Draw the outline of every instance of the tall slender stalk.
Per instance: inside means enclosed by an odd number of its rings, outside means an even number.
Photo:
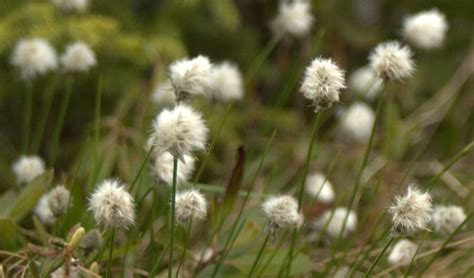
[[[114,247],[115,235],[115,228],[112,228],[111,233],[110,245],[108,261],[107,260],[106,276],[105,276],[106,278],[110,277],[110,272],[112,257]]]
[[[271,234],[269,233],[271,232],[267,232],[267,235],[266,235],[261,247],[253,264],[247,276],[249,277],[253,277],[252,276],[257,267],[259,261],[267,244]]]
[[[170,246],[170,242],[167,243],[167,244],[160,255],[160,256],[157,260],[154,266],[150,272],[149,275],[149,277],[154,277],[160,266],[165,254]]]
[[[24,121],[23,132],[22,153],[26,154],[28,151],[29,140],[31,124],[32,107],[33,97],[33,81],[27,81],[27,93],[25,101]]]
[[[377,264],[383,255],[389,247],[393,242],[395,238],[396,237],[390,237],[389,241],[386,244],[382,250],[378,255],[368,270],[365,274],[365,278],[371,277],[370,276],[370,275]]]
[[[137,173],[134,178],[130,187],[129,192],[132,192],[139,179],[140,176],[148,162],[152,153],[154,149],[154,146],[151,146],[146,155]],[[138,192],[137,190],[137,194],[138,196]]]
[[[43,105],[37,129],[35,133],[35,137],[33,141],[32,148],[32,153],[37,153],[41,144],[44,134],[44,132],[49,115],[54,94],[56,86],[56,82],[57,78],[55,77],[48,85],[44,97]]]
[[[277,247],[273,253],[267,261],[260,270],[257,276],[257,277],[261,277],[263,274],[265,270],[271,262],[276,255],[279,250],[281,247],[287,234],[287,232],[286,230],[279,242],[277,246]]]
[[[176,272],[176,276],[174,277],[178,278],[179,277],[179,273],[183,263],[184,263],[186,253],[188,249],[190,237],[191,230],[192,224],[192,219],[190,219],[188,223],[188,224],[185,235],[184,246],[182,255]]]
[[[258,55],[254,61],[254,63],[250,66],[248,71],[245,77],[245,83],[247,84],[251,82],[262,65],[271,53],[274,48],[276,47],[282,36],[280,35],[276,35],[272,37],[272,38],[266,45],[264,48]]]
[[[174,157],[173,162],[173,180],[172,189],[171,200],[170,227],[170,246],[169,259],[168,274],[168,278],[172,278],[173,258],[174,239],[175,233],[175,207],[176,189],[177,177],[178,161],[177,157]]]

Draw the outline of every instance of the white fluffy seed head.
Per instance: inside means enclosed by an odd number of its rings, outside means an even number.
[[[205,149],[208,133],[208,129],[205,124],[201,114],[195,111],[190,107],[184,104],[180,104],[171,109],[165,109],[160,112],[153,123],[153,130],[151,142],[154,146],[154,150],[157,155],[167,152],[185,162],[184,155],[190,155],[192,151],[197,150]]]
[[[87,72],[92,66],[96,65],[96,58],[95,54],[86,43],[82,42],[75,42],[67,47],[64,54],[61,57],[61,62],[64,72]]]
[[[33,38],[31,39],[22,39],[17,42],[14,48],[11,60],[12,65],[13,65],[19,69],[22,79],[33,79],[38,75],[42,75],[57,68],[57,57],[56,52],[46,39],[38,38]]]
[[[80,241],[79,246],[83,249],[89,252],[95,249],[98,249],[103,245],[104,241],[101,232],[97,229],[92,229],[85,234]]]
[[[66,213],[67,210],[69,206],[70,198],[70,191],[63,186],[64,185],[60,185],[52,189],[49,193],[48,204],[50,209],[54,216],[58,217],[59,216]]]
[[[285,195],[283,196],[275,196],[268,199],[262,204],[262,208],[265,215],[268,220],[269,224],[269,229],[272,233],[279,229],[293,228],[301,226],[303,222],[303,216],[298,210],[298,206],[297,202],[294,198],[290,196]]]
[[[424,49],[428,49],[439,48],[443,43],[448,26],[445,16],[434,8],[433,10],[425,11],[415,14],[406,18],[403,23],[403,36],[411,43],[415,46]]]
[[[335,103],[339,101],[340,90],[345,88],[345,81],[343,72],[331,59],[317,58],[316,57],[306,69],[303,81],[300,90],[306,98],[312,101],[315,108],[315,112],[329,108]]]
[[[436,206],[433,211],[432,216],[432,223],[435,231],[444,235],[448,235],[454,232],[462,222],[466,219],[466,215],[462,207],[454,206]]]
[[[357,142],[366,142],[370,136],[373,124],[375,119],[375,115],[373,111],[369,106],[362,102],[353,103],[342,115],[340,126],[342,135],[346,138],[349,138]]]
[[[317,199],[323,203],[330,203],[335,199],[335,194],[331,183],[323,174],[319,173],[313,173],[308,176],[306,180],[305,186],[305,190],[307,194],[314,198],[317,197]]]
[[[151,97],[153,102],[159,107],[170,107],[174,105],[175,105],[176,101],[175,100],[176,98],[173,87],[169,81],[165,81],[167,82],[160,83],[155,89]]]
[[[56,220],[56,218],[52,212],[50,208],[48,198],[49,200],[49,193],[45,193],[39,200],[34,210],[35,214],[44,225],[53,225]]]
[[[168,151],[157,156],[153,164],[152,173],[160,180],[171,186],[173,181],[173,157]],[[183,155],[184,160],[182,163],[178,163],[177,172],[177,184],[179,185],[183,183],[188,181],[195,168],[195,159],[193,156]]]
[[[279,7],[279,11],[277,16],[272,23],[274,32],[278,34],[288,34],[292,35],[296,37],[302,37],[306,35],[310,32],[314,19],[311,13],[311,7],[309,2],[305,0],[295,0],[291,2],[282,2]]]
[[[317,220],[315,224],[318,229],[322,229],[326,227],[325,233],[331,238],[338,238],[340,233],[342,237],[345,237],[356,229],[358,220],[356,214],[353,210],[349,210],[345,207],[338,207],[333,211],[327,211]],[[341,232],[343,228],[346,216],[347,214],[347,218],[343,233]]]
[[[354,71],[351,75],[349,79],[349,87],[361,96],[369,100],[374,99],[381,90],[383,84],[383,80],[377,77],[371,67],[366,66],[358,69]]]
[[[207,201],[204,195],[197,190],[189,190],[187,191],[181,192],[176,195],[176,219],[177,223],[182,224],[186,222],[191,219],[194,221],[199,220],[204,220],[207,215]]]
[[[81,12],[85,12],[87,8],[89,0],[52,0],[52,3],[58,8],[66,12],[76,11]]]
[[[41,175],[45,172],[45,165],[43,161],[40,157],[36,156],[21,156],[12,166],[13,172],[15,173],[18,184],[29,183],[37,177]]]
[[[184,59],[173,63],[170,67],[169,74],[170,80],[175,92],[177,100],[180,101],[185,100],[190,95],[197,95],[205,93],[209,86],[211,70],[212,66],[208,58],[200,55],[192,59]]]
[[[410,263],[417,250],[417,245],[409,240],[405,239],[401,239],[395,244],[390,253],[387,259],[388,262],[392,265],[398,264],[407,265]]]
[[[410,235],[420,230],[428,230],[428,227],[431,220],[432,206],[432,199],[430,193],[421,191],[416,185],[409,185],[406,195],[400,196],[396,196],[393,204],[389,207],[389,211],[392,215],[392,232],[396,235],[400,234],[405,235]]]
[[[378,77],[388,80],[401,81],[407,79],[413,74],[415,65],[412,59],[412,52],[409,47],[403,46],[397,41],[390,41],[388,42],[380,43],[372,52],[369,57],[370,65],[371,67]]]
[[[242,76],[239,70],[236,65],[227,62],[223,62],[223,63],[213,66],[211,71],[210,84],[210,95],[215,99],[228,102],[233,101],[239,100],[243,98],[243,87]]]
[[[124,186],[118,180],[108,179],[99,184],[89,200],[89,210],[92,211],[97,222],[107,228],[127,228],[135,223],[134,201],[132,197],[124,188]]]

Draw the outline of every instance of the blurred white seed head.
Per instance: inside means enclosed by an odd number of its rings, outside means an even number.
[[[392,223],[393,225],[392,230],[394,234],[410,235],[420,230],[428,230],[428,227],[431,220],[432,206],[432,199],[430,193],[421,191],[416,185],[409,185],[406,195],[400,196],[396,196],[393,204],[389,207],[389,211],[392,215]]]
[[[292,35],[296,37],[302,37],[306,35],[310,32],[314,19],[313,15],[311,13],[311,7],[309,2],[305,0],[293,0],[295,1],[288,2],[282,1],[279,7],[279,11],[277,17],[273,20],[272,25],[274,32],[278,34],[288,34]]]
[[[360,142],[366,142],[370,136],[375,117],[374,113],[371,107],[362,102],[353,103],[342,115],[340,127],[342,135],[346,138],[349,138],[355,141]]]
[[[152,143],[154,146],[154,150],[158,155],[167,152],[177,157],[184,162],[184,155],[190,155],[192,151],[197,150],[205,149],[208,133],[208,129],[205,124],[201,114],[197,112],[187,105],[181,104],[171,109],[165,109],[160,112],[153,123]]]
[[[52,0],[52,1],[55,6],[63,11],[67,12],[76,11],[81,12],[85,12],[87,8],[89,0]]]
[[[403,23],[403,35],[408,41],[417,47],[425,49],[431,49],[440,47],[444,40],[448,25],[444,15],[434,8],[433,10],[425,11],[415,14],[406,18]]]
[[[229,102],[239,100],[243,98],[243,87],[242,76],[239,70],[236,65],[227,62],[223,62],[212,67],[211,73],[210,84],[210,92],[212,97],[218,100]]]
[[[74,258],[71,258],[70,262],[70,266],[69,273],[67,276],[65,271],[64,266],[62,266],[53,272],[52,272],[50,277],[53,278],[80,278],[82,277],[81,272],[81,271],[77,266],[77,264],[80,262]]]
[[[56,220],[56,218],[52,212],[50,208],[48,198],[49,200],[49,193],[45,193],[39,200],[34,210],[35,214],[44,225],[53,225]]]
[[[390,253],[387,260],[391,265],[400,264],[404,265],[408,265],[411,261],[416,252],[417,248],[417,245],[409,240],[405,239],[401,239],[395,244]]]
[[[383,80],[377,77],[371,67],[366,66],[358,69],[353,72],[350,77],[349,81],[349,85],[351,89],[361,96],[369,100],[374,99],[378,94],[382,88]]]
[[[200,55],[192,59],[183,59],[173,63],[170,67],[169,74],[170,80],[175,92],[177,101],[185,100],[190,95],[197,95],[205,93],[209,86],[211,70],[212,66],[208,58]]]
[[[314,198],[317,197],[318,200],[324,203],[330,203],[335,199],[335,194],[331,183],[323,174],[319,173],[313,173],[308,176],[306,180],[305,186],[305,190],[307,194]]]
[[[400,81],[407,79],[413,74],[415,65],[412,59],[412,52],[409,47],[403,46],[397,41],[390,41],[388,42],[380,43],[372,52],[369,57],[370,65],[378,77],[389,80]]]
[[[36,156],[21,156],[12,166],[13,172],[15,173],[17,181],[20,184],[25,183],[29,183],[37,177],[41,175],[45,172],[45,166],[44,162],[40,157]]]
[[[176,195],[176,219],[177,223],[182,224],[186,222],[191,219],[194,221],[199,220],[204,220],[207,215],[207,201],[204,195],[197,190],[189,190],[187,191],[181,192]]]
[[[329,210],[329,211],[324,212],[320,219],[316,220],[315,225],[317,229],[323,229],[326,225],[326,229],[325,233],[331,238],[338,238],[340,233],[342,237],[345,237],[356,229],[358,220],[356,214],[353,210],[349,210],[345,207],[338,207],[333,212]],[[342,233],[341,232],[343,228],[346,215],[347,217],[346,224]]]
[[[171,186],[173,181],[173,157],[168,151],[157,156],[155,160],[153,165],[152,172],[156,177]],[[185,155],[183,157],[184,160],[183,163],[178,163],[177,172],[177,183],[178,185],[188,181],[195,168],[195,159],[193,156]]]
[[[95,249],[99,249],[103,244],[103,239],[102,235],[98,229],[91,229],[93,230],[88,231],[82,238],[79,245],[80,247],[88,252],[89,252]]]
[[[107,228],[127,228],[132,225],[133,225],[135,220],[134,201],[132,197],[124,188],[124,186],[118,180],[108,179],[99,184],[89,200],[89,208],[93,213],[96,221]]]
[[[335,103],[339,101],[340,90],[345,88],[344,72],[330,59],[316,58],[311,63],[306,69],[303,81],[300,90],[306,98],[312,101],[315,108],[315,112],[329,108]]]
[[[66,213],[67,210],[69,205],[70,197],[70,191],[63,186],[64,185],[60,185],[52,189],[49,193],[48,204],[50,209],[54,216],[58,217],[59,216]]]
[[[57,68],[57,57],[56,52],[46,39],[39,38],[34,38],[30,39],[22,39],[17,42],[14,48],[11,60],[12,65],[19,69],[22,79],[33,79],[38,75],[42,75]]]
[[[283,196],[275,196],[268,199],[262,204],[262,208],[265,215],[268,220],[269,224],[269,231],[272,233],[279,229],[293,228],[302,226],[303,221],[303,216],[298,210],[298,206],[297,202],[294,198],[290,196],[285,195]]]
[[[175,100],[176,98],[173,87],[169,81],[165,81],[167,82],[160,83],[155,89],[152,95],[152,100],[157,106],[162,107],[170,107],[174,105],[175,105],[176,101]]]
[[[432,214],[432,223],[435,231],[442,234],[448,235],[454,232],[462,222],[466,219],[466,215],[462,207],[454,206],[436,206]]]
[[[96,65],[96,58],[95,54],[86,43],[82,42],[75,42],[75,43],[68,45],[64,53],[61,57],[61,61],[64,71],[69,72],[87,72],[92,66]]]

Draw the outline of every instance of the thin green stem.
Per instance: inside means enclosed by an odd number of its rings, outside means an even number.
[[[188,223],[188,224],[185,235],[184,246],[182,255],[176,272],[176,276],[174,277],[178,278],[180,270],[184,262],[187,250],[188,250],[189,243],[191,230],[192,224],[192,219],[190,219]]]
[[[390,237],[389,241],[386,244],[382,250],[378,255],[368,270],[365,274],[365,278],[366,278],[370,277],[370,275],[377,264],[383,255],[388,249],[389,247],[393,242],[395,238],[396,237]]]
[[[152,269],[149,274],[149,277],[154,277],[160,266],[165,254],[170,246],[170,242],[169,241],[161,253],[160,256],[156,262],[153,268]]]
[[[151,146],[146,155],[139,169],[139,170],[135,176],[130,187],[129,192],[133,192],[133,190],[138,181],[140,176],[148,162],[152,153],[154,149],[154,146]]]
[[[24,121],[23,134],[22,153],[25,154],[28,152],[29,138],[30,134],[31,122],[32,111],[33,93],[33,82],[28,80],[27,85],[27,93],[25,101]]]
[[[174,157],[173,162],[173,181],[172,188],[171,203],[170,224],[170,246],[169,259],[168,274],[168,278],[172,278],[173,258],[174,239],[175,235],[175,207],[176,189],[177,179],[178,161],[177,157]]]
[[[50,85],[49,83],[45,92],[43,106],[40,118],[34,140],[33,139],[32,152],[36,154],[39,150],[44,134],[44,132],[51,108],[51,106],[56,86],[56,78],[54,78]]]
[[[66,82],[66,91],[62,100],[61,106],[60,107],[59,116],[53,131],[52,142],[51,146],[50,157],[51,164],[53,167],[56,159],[56,158],[59,141],[63,126],[65,117],[68,107],[72,91],[73,82],[72,78],[68,78]]]
[[[427,237],[428,237],[429,233],[430,232],[425,231],[421,240],[417,246],[417,248],[411,259],[409,264],[403,276],[404,277],[408,277],[413,267],[415,259],[418,254],[420,250],[422,245]]]
[[[276,35],[272,37],[272,38],[266,45],[262,51],[259,54],[254,61],[254,63],[250,66],[248,71],[245,77],[245,83],[247,84],[251,82],[257,73],[258,71],[265,61],[269,56],[273,50],[277,45],[281,38],[281,35]]]
[[[276,255],[279,250],[281,247],[287,234],[287,232],[286,230],[282,237],[277,246],[277,247],[265,264],[263,266],[257,276],[257,277],[261,277],[263,274],[265,270],[271,262]]]
[[[111,233],[110,245],[108,261],[107,260],[106,276],[105,276],[106,278],[110,277],[110,273],[112,258],[113,251],[114,247],[115,235],[115,228],[112,228]]]
[[[265,238],[254,262],[248,274],[248,277],[252,277],[253,274],[257,267],[259,261],[267,244],[271,234],[269,231],[265,237]]]

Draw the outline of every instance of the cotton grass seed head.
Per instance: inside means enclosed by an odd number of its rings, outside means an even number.
[[[344,81],[344,73],[331,59],[317,58],[316,57],[306,69],[303,81],[300,90],[306,98],[312,101],[315,108],[315,112],[329,108],[335,103],[339,101],[340,90],[345,88]]]
[[[59,216],[65,214],[69,206],[70,198],[70,191],[63,186],[64,185],[60,185],[52,189],[49,193],[48,204],[50,209],[54,216],[58,217]]]
[[[50,208],[49,203],[49,193],[45,193],[39,200],[34,210],[35,215],[38,217],[42,224],[50,226],[56,221],[56,218]]]
[[[79,246],[87,252],[90,252],[95,249],[99,249],[103,244],[103,239],[102,235],[98,229],[93,229],[89,231],[88,231],[82,238],[79,244]]]
[[[292,35],[296,37],[302,37],[306,35],[310,32],[314,19],[311,13],[311,7],[309,2],[305,0],[293,0],[295,1],[287,2],[283,1],[279,7],[279,11],[277,16],[272,23],[274,31],[277,33],[288,34]]]
[[[236,101],[243,98],[243,85],[242,76],[239,70],[236,65],[227,62],[223,62],[212,67],[211,73],[210,84],[210,92],[212,97],[218,100],[226,102]]]
[[[52,3],[59,9],[65,12],[77,11],[80,12],[85,12],[87,8],[89,0],[52,0]]]
[[[158,155],[167,152],[185,162],[184,155],[190,155],[192,151],[197,150],[205,149],[208,133],[208,129],[205,124],[201,114],[192,109],[191,107],[184,104],[180,104],[171,109],[165,109],[160,112],[153,123],[152,144],[154,145],[154,149]]]
[[[369,106],[362,102],[356,102],[351,105],[343,114],[341,118],[341,123],[340,125],[342,134],[345,138],[349,138],[357,142],[366,142],[370,136],[373,124],[375,119],[375,115],[373,111]]]
[[[319,173],[313,173],[308,176],[306,180],[305,186],[305,190],[307,194],[314,198],[316,198],[323,203],[330,203],[335,199],[335,194],[331,183],[323,174]]]
[[[200,55],[192,59],[185,59],[175,62],[170,66],[169,75],[171,83],[175,91],[177,101],[183,101],[190,95],[194,96],[195,95],[204,94],[209,86],[211,70],[212,66],[208,58]]]
[[[131,195],[124,189],[124,185],[117,180],[112,179],[108,179],[99,184],[89,200],[89,210],[92,211],[97,222],[107,228],[127,228],[135,223],[134,201]]]
[[[27,80],[35,78],[38,75],[43,75],[52,70],[56,69],[58,64],[56,52],[46,39],[39,38],[34,38],[30,39],[22,39],[17,42],[14,48],[11,60],[12,65],[19,69],[22,78]]]
[[[161,108],[166,107],[170,107],[174,105],[175,105],[176,101],[175,102],[176,96],[174,90],[170,82],[166,80],[166,82],[161,83],[155,88],[153,93],[151,97],[153,102],[154,103],[159,107]]]
[[[390,253],[387,260],[391,265],[400,264],[404,265],[408,265],[411,261],[416,252],[417,248],[417,245],[409,240],[405,239],[401,239],[395,244]]]
[[[15,173],[17,181],[20,184],[25,183],[29,183],[37,177],[41,175],[45,172],[45,166],[44,162],[40,157],[36,156],[21,156],[12,166],[13,172]]]
[[[412,59],[412,51],[406,46],[402,46],[398,41],[390,41],[379,44],[372,52],[369,57],[370,65],[378,77],[388,80],[397,81],[402,81],[410,77],[414,71],[414,63]]]
[[[403,23],[403,36],[411,43],[415,46],[424,49],[428,49],[439,48],[443,43],[448,26],[445,16],[434,8],[433,10],[425,11],[415,14],[406,18]]]
[[[163,181],[167,184],[171,186],[173,182],[173,162],[174,158],[168,151],[157,156],[155,160],[153,165],[152,172],[158,179]],[[188,181],[195,168],[195,159],[193,156],[185,155],[183,157],[184,160],[183,163],[178,163],[177,172],[177,181],[178,185]]]
[[[351,75],[349,79],[349,87],[355,92],[359,95],[369,100],[371,100],[375,98],[381,90],[383,84],[383,80],[378,77],[374,72],[371,67],[365,66],[354,71]]]
[[[204,220],[207,215],[207,201],[204,195],[197,190],[186,190],[188,191],[181,192],[176,195],[176,219],[177,223],[182,224],[186,222],[191,219],[194,221],[197,220]]]
[[[393,204],[389,207],[389,211],[392,215],[392,232],[396,235],[400,234],[405,235],[410,235],[421,230],[428,230],[428,226],[431,220],[432,206],[432,199],[430,193],[421,191],[416,185],[409,185],[406,195],[400,196],[396,196]]]
[[[348,210],[348,208],[344,207],[339,207],[331,211],[326,211],[316,223],[316,227],[320,229],[326,228],[326,234],[331,238],[338,238],[340,234],[345,237],[356,229],[358,221],[356,213],[352,210]],[[344,229],[341,234],[346,216],[347,215],[346,223]]]
[[[457,229],[459,225],[461,225],[466,218],[466,215],[462,207],[454,206],[436,206],[433,211],[432,216],[432,223],[435,231],[442,234],[447,235],[451,234]]]
[[[279,229],[289,229],[302,226],[303,220],[303,216],[298,210],[298,206],[297,202],[293,197],[286,195],[282,196],[275,196],[268,199],[262,204],[262,208],[265,215],[268,220],[269,224],[269,231],[272,233]]]
[[[86,43],[82,42],[77,42],[67,46],[65,53],[61,57],[61,63],[63,68],[65,72],[87,72],[90,68],[96,64],[96,58],[95,54]]]

